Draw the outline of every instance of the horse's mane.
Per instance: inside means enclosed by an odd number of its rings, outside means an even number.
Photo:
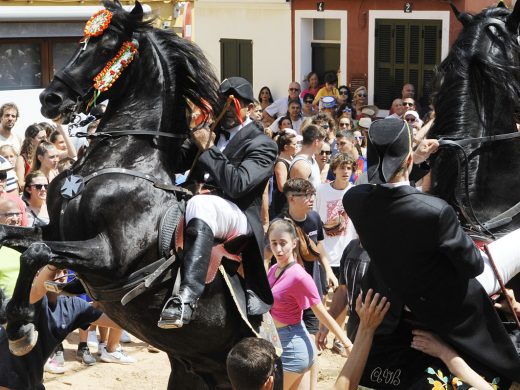
[[[186,109],[190,110],[185,99],[188,99],[202,109],[207,101],[215,113],[220,111],[221,105],[218,93],[218,87],[219,83],[212,66],[206,58],[201,49],[195,44],[185,39],[181,38],[171,30],[153,28],[152,24],[154,19],[143,20],[143,13],[126,12],[118,1],[103,0],[104,7],[113,13],[113,21],[122,25],[131,32],[147,34],[157,46],[165,60],[170,75],[175,75],[169,87],[175,95],[173,102],[176,108],[174,120],[177,124],[186,122]],[[137,1],[135,6],[141,8]]]
[[[505,22],[511,11],[501,7],[489,8],[467,20],[462,31],[452,47],[450,53],[438,68],[434,80],[435,92],[433,102],[437,117],[430,133],[436,136],[463,137],[470,135],[478,137],[481,130],[491,129],[494,120],[495,104],[506,102],[513,104],[512,113],[520,112],[520,86],[518,74],[519,70],[520,47],[516,39],[518,35],[507,30]],[[503,132],[513,129],[499,129]]]

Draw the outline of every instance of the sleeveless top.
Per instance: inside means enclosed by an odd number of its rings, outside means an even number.
[[[313,155],[312,160],[311,162],[307,157],[303,155],[299,155],[294,158],[291,163],[289,170],[289,172],[297,161],[303,161],[307,162],[310,166],[311,170],[311,174],[310,175],[307,179],[308,180],[312,183],[316,190],[321,183],[321,175],[319,167]]]
[[[276,174],[273,170],[273,179],[272,194],[272,198],[270,210],[270,218],[272,219],[278,215],[286,208],[287,200],[283,192],[279,191],[277,185]],[[287,173],[287,179],[289,175],[290,162],[282,158],[278,157],[275,163],[275,167],[280,161],[285,166]]]

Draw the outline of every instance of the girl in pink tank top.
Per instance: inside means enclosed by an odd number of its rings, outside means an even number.
[[[298,388],[303,389],[311,389],[310,370],[315,362],[316,352],[314,343],[302,322],[302,315],[304,310],[310,307],[321,323],[331,330],[350,352],[352,343],[341,328],[328,313],[322,303],[315,284],[311,276],[296,262],[294,253],[297,243],[296,233],[292,224],[286,220],[279,219],[272,222],[268,231],[269,244],[277,263],[268,271],[268,279],[273,293],[274,301],[271,314],[275,322],[283,349],[282,357],[284,376],[284,389]],[[317,346],[321,349],[326,348],[325,344]]]

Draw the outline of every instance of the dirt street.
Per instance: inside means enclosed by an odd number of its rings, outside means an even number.
[[[87,367],[76,360],[76,351],[78,340],[78,335],[76,331],[64,342],[66,366],[67,372],[61,375],[45,374],[45,385],[48,390],[76,390],[91,389],[124,390],[166,389],[170,368],[166,353],[151,353],[147,351],[147,345],[132,336],[133,343],[123,344],[124,351],[138,361],[131,365],[121,365],[110,363],[104,363],[98,360],[96,365]],[[323,390],[331,388],[339,371],[346,360],[328,350],[323,352],[319,358],[320,369],[318,389]]]

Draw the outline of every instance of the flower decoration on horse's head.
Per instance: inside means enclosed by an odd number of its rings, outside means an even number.
[[[102,35],[103,33],[109,25],[111,21],[112,17],[112,13],[105,9],[104,9],[95,13],[87,22],[84,29],[84,37],[87,38],[92,37],[96,37]]]

